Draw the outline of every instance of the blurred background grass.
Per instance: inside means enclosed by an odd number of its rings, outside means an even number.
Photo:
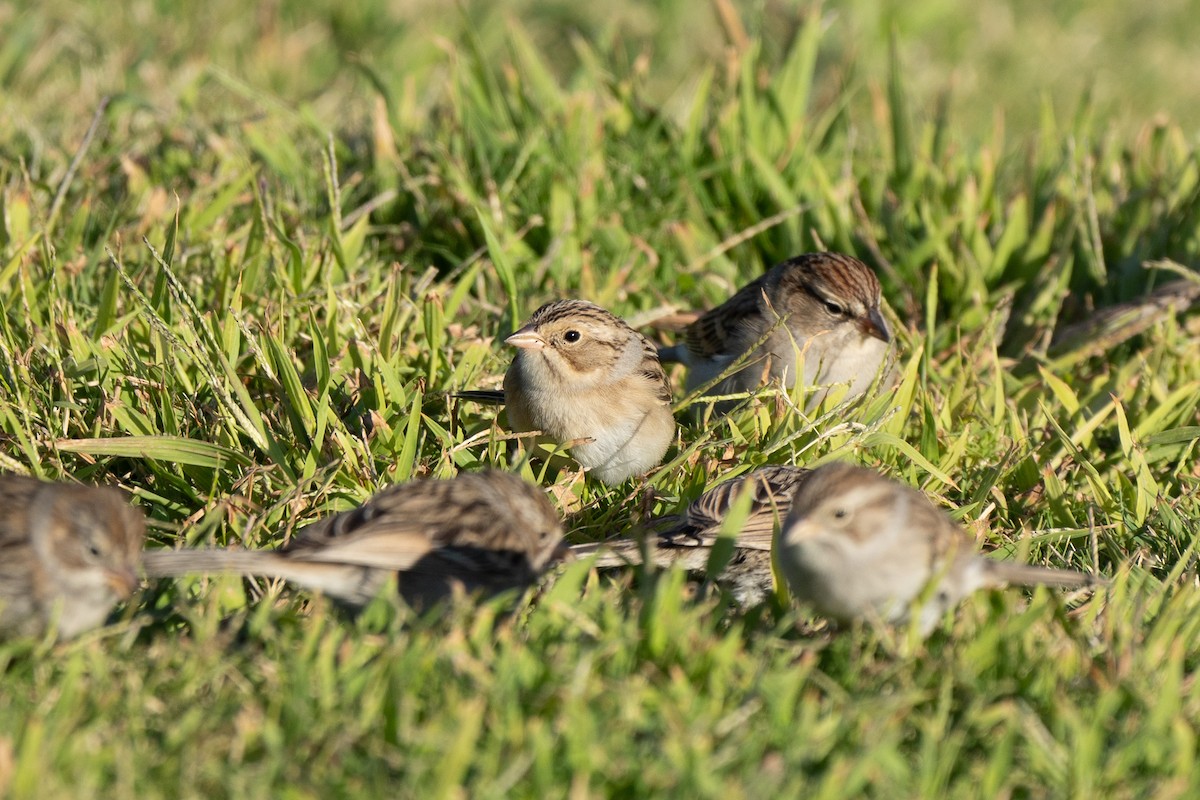
[[[993,242],[1012,224],[1053,227],[1053,250],[1075,249],[1067,320],[1155,285],[1139,267],[1145,258],[1191,259],[1197,249],[1189,237],[1197,212],[1193,171],[1183,166],[1200,114],[1192,98],[1200,52],[1190,46],[1200,25],[1183,1],[1136,8],[1117,2],[983,2],[965,14],[954,2],[807,4],[719,0],[709,3],[401,2],[166,5],[136,1],[115,12],[103,3],[49,2],[36,6],[0,4],[0,168],[94,211],[83,223],[90,237],[123,228],[128,217],[143,234],[173,201],[231,188],[229,170],[252,164],[260,181],[302,204],[328,202],[323,160],[332,145],[343,171],[339,214],[370,215],[370,244],[380,255],[446,268],[463,264],[486,240],[472,209],[481,199],[513,218],[522,257],[546,257],[574,224],[603,285],[641,239],[665,263],[693,273],[706,249],[769,219],[810,207],[732,257],[754,267],[821,244],[861,250],[880,240],[875,256],[896,262],[888,297],[911,312],[931,259],[951,254],[928,229],[976,225]],[[111,97],[98,149],[115,157],[84,165],[84,186],[58,185],[103,97]],[[988,289],[1020,280],[1027,301],[1047,287],[1027,285],[1035,255],[1003,252],[979,268]],[[648,209],[634,240],[612,232],[594,211],[628,188]],[[953,193],[977,203],[933,221],[905,204],[931,192]],[[689,277],[679,286],[688,300],[713,303],[736,277],[700,286]],[[979,283],[955,270],[948,295],[979,298]],[[1120,228],[1147,213],[1162,215],[1162,226],[1132,234]],[[822,188],[837,220],[813,210],[813,180]],[[1098,231],[1089,219],[1108,210],[1118,224]],[[962,315],[967,310],[944,301],[940,314]],[[766,122],[779,128],[769,140],[756,133]],[[690,230],[699,214],[713,230]],[[718,278],[733,265],[716,259]]]
[[[119,12],[105,3],[50,0],[37,6],[20,2],[0,3],[0,22],[7,34],[0,46],[0,83],[5,127],[28,132],[31,120],[56,119],[66,132],[86,124],[77,110],[94,106],[102,94],[125,93],[130,103],[152,117],[185,113],[213,120],[237,121],[242,108],[235,88],[221,85],[232,77],[309,112],[324,126],[349,128],[370,113],[371,94],[357,65],[367,65],[393,98],[403,98],[412,114],[426,110],[449,92],[447,59],[466,44],[485,62],[503,63],[512,24],[518,23],[557,79],[569,85],[590,51],[603,52],[614,77],[639,74],[646,100],[679,111],[678,99],[707,67],[725,64],[728,48],[754,41],[777,63],[813,6],[781,1],[694,3],[685,1],[582,3],[525,0],[438,2],[434,0],[367,0],[355,3],[270,0],[252,5],[225,0],[202,4],[126,3]],[[815,96],[831,102],[866,103],[885,81],[889,34],[896,33],[905,79],[922,114],[946,104],[955,129],[982,136],[998,123],[1019,132],[1030,131],[1048,105],[1067,118],[1086,102],[1100,115],[1128,132],[1160,113],[1190,129],[1200,121],[1193,88],[1200,83],[1200,21],[1187,0],[1136,5],[1110,0],[1085,1],[983,0],[967,9],[949,0],[826,3]]]

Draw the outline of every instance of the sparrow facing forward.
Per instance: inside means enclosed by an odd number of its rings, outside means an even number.
[[[69,638],[100,625],[118,602],[129,597],[138,585],[137,571],[145,530],[145,517],[115,489],[46,482],[24,476],[0,475],[0,631],[39,636],[56,624],[58,637]]]
[[[570,455],[591,475],[612,486],[658,466],[675,435],[676,424],[671,407],[671,389],[652,343],[624,322],[598,305],[579,300],[559,300],[540,307],[526,324],[505,340],[518,351],[504,378],[504,398],[510,424],[517,431],[538,431],[560,445],[570,445]]]
[[[832,463],[814,470],[797,492],[778,539],[778,559],[793,596],[812,605],[822,615],[845,623],[858,618],[902,623],[916,612],[920,634],[927,636],[948,609],[976,590],[1010,585],[1077,587],[1097,583],[1092,576],[1069,570],[998,561],[979,555],[967,533],[918,491],[865,468],[842,463]],[[927,596],[920,608],[912,610],[914,602]]]

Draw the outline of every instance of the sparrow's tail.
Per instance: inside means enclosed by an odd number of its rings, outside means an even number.
[[[1053,587],[1072,588],[1103,585],[1106,581],[1101,577],[1071,570],[1044,567],[1013,562],[988,560],[988,574],[994,584],[1002,584],[1026,586],[1044,585]]]
[[[599,569],[636,565],[642,562],[640,549],[635,541],[625,540],[618,540],[610,542],[601,542],[577,544],[571,546],[570,551],[573,559],[583,559],[595,556],[596,560],[594,566]]]
[[[390,572],[356,564],[307,562],[268,551],[230,549],[162,550],[143,551],[143,566],[147,576],[153,578],[174,577],[195,573],[222,573],[281,579],[310,590],[322,592],[350,606],[363,606],[378,593]]]
[[[270,552],[236,549],[197,549],[177,550],[160,549],[143,551],[142,562],[146,575],[151,578],[179,576],[196,573],[221,572],[245,575],[278,575],[285,578],[288,571],[288,560]]]
[[[683,363],[685,360],[683,355],[686,348],[684,344],[676,344],[678,345],[660,347],[658,350],[658,357],[661,363]]]
[[[595,556],[594,567],[604,569],[635,566],[643,563],[643,546],[638,540],[623,538],[596,543],[577,544],[570,547],[572,556],[577,560]],[[669,539],[653,538],[650,543],[649,552],[651,561],[656,567],[663,568],[675,566],[694,571],[705,570],[712,548],[701,544],[681,545]]]
[[[450,393],[450,396],[454,398],[472,401],[488,405],[505,405],[505,395],[503,391],[499,390],[469,390],[460,392]]]

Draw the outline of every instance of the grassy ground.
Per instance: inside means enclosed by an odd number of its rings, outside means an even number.
[[[878,268],[900,332],[901,390],[812,419],[772,404],[708,426],[690,425],[655,483],[663,511],[744,464],[856,459],[927,490],[1001,553],[1108,572],[1114,584],[1096,596],[1006,593],[975,597],[925,645],[885,631],[811,632],[802,609],[737,611],[711,591],[690,596],[679,574],[609,581],[575,564],[510,617],[491,606],[424,621],[383,600],[357,621],[280,588],[220,579],[150,587],[110,627],[72,643],[0,642],[0,793],[14,797],[649,796],[1180,796],[1196,792],[1200,599],[1195,574],[1200,325],[1137,301],[1200,261],[1200,168],[1195,147],[1196,21],[1181,2],[1138,11],[1117,3],[985,3],[977,21],[936,0],[887,10],[670,2],[576,9],[550,2],[472,3],[207,3],[187,10],[50,0],[33,9],[0,6],[0,469],[125,485],[151,517],[156,542],[267,544],[392,482],[509,461],[488,416],[446,402],[446,390],[496,386],[508,359],[496,339],[547,298],[582,295],[632,319],[714,303],[771,262],[821,246],[856,253]],[[612,533],[641,511],[637,484],[561,488],[578,537]]]

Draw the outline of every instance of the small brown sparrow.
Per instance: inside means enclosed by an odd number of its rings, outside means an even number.
[[[662,362],[680,362],[688,366],[687,389],[689,393],[715,380],[744,356],[743,364],[706,391],[711,396],[748,392],[771,380],[779,380],[785,388],[793,388],[798,378],[797,360],[803,358],[803,386],[849,383],[849,397],[863,393],[875,378],[887,354],[891,334],[880,310],[881,292],[879,281],[869,267],[853,257],[832,253],[811,253],[786,260],[742,288],[726,302],[703,315],[685,330],[685,342],[659,351]]]
[[[1010,585],[1076,587],[1099,583],[1091,576],[1074,571],[992,560],[977,553],[970,536],[918,491],[865,468],[835,462],[814,470],[794,496],[792,508],[780,532],[778,559],[793,596],[812,605],[821,615],[843,622],[862,618],[888,622],[903,622],[916,612],[921,635],[928,636],[947,610],[976,590]],[[913,613],[911,607],[918,599],[924,604]]]
[[[787,465],[768,465],[719,484],[701,495],[680,514],[660,518],[649,524],[659,529],[651,543],[651,557],[656,566],[665,567],[675,565],[694,573],[705,573],[722,525],[735,501],[748,486],[752,493],[749,512],[734,542],[734,553],[715,581],[727,588],[740,606],[749,607],[765,602],[773,592],[771,549],[775,529],[789,512],[793,495],[811,471]],[[602,569],[642,563],[642,544],[633,538],[620,538],[598,543],[575,545],[570,549],[577,559],[596,554],[595,566]]]
[[[148,576],[165,577],[197,572],[220,572],[277,577],[326,594],[350,606],[361,607],[377,595],[390,576],[398,573],[400,593],[410,605],[422,609],[460,590],[487,595],[532,584],[555,558],[563,555],[561,522],[543,491],[514,475],[498,471],[485,471],[443,480],[418,480],[385,489],[356,509],[334,515],[301,530],[295,539],[276,551],[253,551],[233,549],[185,550],[149,550],[142,556]]]
[[[570,299],[551,302],[538,309],[525,325],[505,340],[518,349],[504,380],[504,396],[509,422],[517,432],[538,431],[554,442],[570,446],[570,455],[587,471],[605,484],[615,485],[658,466],[675,435],[676,425],[671,406],[671,389],[652,343],[617,317],[596,304]]]
[[[145,530],[144,516],[115,489],[46,482],[24,476],[0,475],[0,632],[40,635],[55,626],[59,638],[70,638],[102,624],[116,603],[130,596],[139,583],[137,571]]]

